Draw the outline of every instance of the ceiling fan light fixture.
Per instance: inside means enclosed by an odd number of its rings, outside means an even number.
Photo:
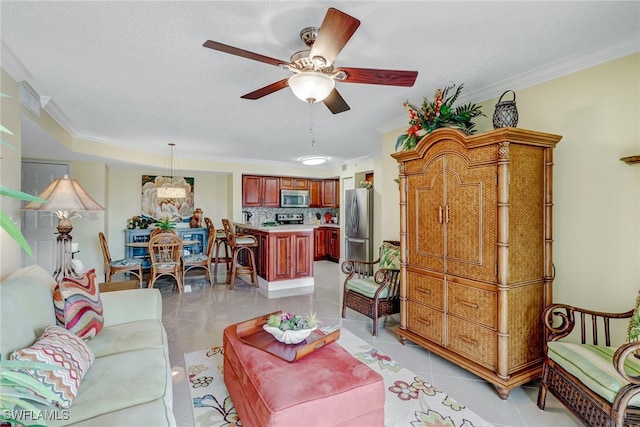
[[[328,161],[328,157],[324,156],[310,156],[308,157],[304,157],[300,159],[301,163],[304,165],[313,166],[322,164]]]
[[[335,86],[335,82],[331,77],[319,72],[311,71],[306,71],[304,72],[296,73],[288,79],[288,83],[296,97],[303,101],[311,103],[323,101],[331,92]]]

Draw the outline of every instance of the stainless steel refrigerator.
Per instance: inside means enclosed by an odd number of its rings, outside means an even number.
[[[365,188],[345,190],[345,211],[344,209],[345,220],[344,224],[345,230],[345,255],[346,259],[366,261],[373,261],[373,191]]]

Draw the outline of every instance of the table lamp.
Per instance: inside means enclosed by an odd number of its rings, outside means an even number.
[[[24,206],[22,210],[50,211],[55,213],[58,217],[57,232],[58,230],[57,244],[56,269],[52,276],[58,281],[65,277],[79,277],[72,262],[72,238],[70,234],[73,228],[71,219],[78,216],[77,212],[90,211],[104,211],[103,207],[90,197],[75,179],[70,179],[67,174],[61,179],[56,179],[38,196],[46,202],[31,202]]]

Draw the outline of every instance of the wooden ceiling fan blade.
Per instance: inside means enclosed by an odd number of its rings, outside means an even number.
[[[358,28],[360,24],[359,20],[344,13],[334,8],[329,8],[321,25],[316,39],[311,48],[309,56],[311,58],[319,56],[324,58],[327,64],[333,64],[337,56]]]
[[[235,47],[223,44],[215,41],[207,40],[202,46],[215,50],[234,55],[257,61],[265,63],[276,66],[285,65],[290,63],[288,62],[273,58],[259,54]]]
[[[333,114],[336,114],[350,110],[351,109],[336,89],[334,88],[328,96],[323,102]]]
[[[240,98],[247,99],[256,100],[273,93],[284,88],[288,87],[288,78],[287,78],[271,84],[259,89],[244,95]]]
[[[336,72],[343,71],[347,74],[346,78],[341,81],[348,83],[356,83],[398,86],[409,87],[413,86],[417,77],[418,71],[392,70],[358,68],[342,67],[335,70]]]

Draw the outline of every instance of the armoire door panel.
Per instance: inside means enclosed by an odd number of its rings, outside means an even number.
[[[494,165],[490,165],[479,167],[471,167],[459,156],[449,155],[445,164],[446,187],[445,228],[446,238],[446,273],[467,277],[474,277],[481,280],[494,281],[496,273],[495,269],[496,257],[496,169]]]
[[[408,238],[409,254],[408,263],[420,265],[436,271],[444,271],[444,241],[442,216],[444,185],[442,171],[443,159],[439,158],[433,161],[425,173],[408,177],[409,198],[411,207],[408,211]]]

